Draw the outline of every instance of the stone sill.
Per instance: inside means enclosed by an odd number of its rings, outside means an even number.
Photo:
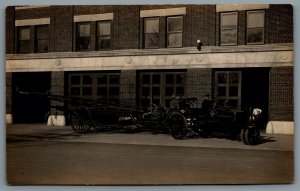
[[[72,58],[95,57],[108,57],[127,56],[160,55],[169,55],[192,54],[201,54],[222,53],[226,53],[249,52],[259,52],[282,51],[293,51],[293,43],[282,43],[280,44],[275,44],[253,45],[226,46],[203,46],[201,51],[198,51],[196,47],[173,48],[153,49],[128,49],[118,50],[98,51],[76,52],[55,52],[45,53],[23,54],[6,54],[6,59],[9,60],[37,59],[66,58]]]

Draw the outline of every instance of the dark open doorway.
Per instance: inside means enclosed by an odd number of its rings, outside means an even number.
[[[244,108],[248,108],[249,106],[254,107],[261,108],[263,112],[262,113],[260,117],[259,124],[264,129],[268,121],[268,117],[269,97],[269,74],[270,68],[246,68],[248,69],[244,69],[242,75],[243,75],[242,82],[242,107]]]
[[[13,93],[12,110],[14,123],[45,123],[45,116],[48,111],[50,107],[50,100],[45,97],[34,96],[18,94],[17,91],[40,92],[46,92],[50,89],[51,85],[51,72],[27,72],[25,73],[13,73],[12,77],[13,89]]]

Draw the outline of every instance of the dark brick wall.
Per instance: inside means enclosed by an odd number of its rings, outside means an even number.
[[[54,6],[52,7],[54,15],[52,18],[54,19],[54,28],[55,40],[54,45],[56,53],[57,52],[71,52],[73,48],[73,42],[72,44],[73,34],[73,6]]]
[[[51,94],[60,95],[64,96],[64,76],[65,76],[63,71],[58,71],[60,72],[51,72]],[[62,102],[51,100],[51,106],[64,106],[63,102]],[[57,110],[55,108],[51,108],[51,114],[63,114],[63,111]]]
[[[270,107],[269,116],[269,120],[292,121],[294,120],[294,116],[293,85],[293,67],[277,67],[275,68],[271,68],[270,73],[270,90],[269,92],[270,99],[269,109]]]
[[[6,8],[6,54],[13,54],[14,52],[14,48],[15,30],[15,25],[14,27],[15,19],[15,8],[12,6],[10,6]]]
[[[121,70],[120,85],[120,104],[126,106],[135,107],[136,103],[136,71],[134,70],[123,70],[122,72]]]
[[[270,9],[266,11],[266,43],[292,43],[293,41],[293,9],[292,5],[276,4],[278,5],[272,4],[271,3],[270,8]]]
[[[210,94],[212,97],[212,69],[189,69],[187,70],[186,89],[186,96],[189,97],[196,97],[200,100],[202,100],[204,99],[206,94]]]
[[[140,12],[139,11],[139,6],[127,5],[121,5],[123,6],[118,6],[115,8],[114,17],[114,49],[135,49],[139,48],[139,24],[140,20],[139,16]]]
[[[216,42],[215,39],[215,28],[216,16],[215,12],[216,6],[214,5],[188,5],[187,8],[187,12],[185,16],[184,17],[184,33],[183,37],[184,41],[184,47],[196,47],[197,45],[196,41],[199,39],[202,41],[204,46],[214,46]]]
[[[6,114],[11,114],[12,112],[12,73],[10,72],[6,72]]]

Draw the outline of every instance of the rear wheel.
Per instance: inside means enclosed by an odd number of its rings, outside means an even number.
[[[252,128],[250,128],[246,130],[245,137],[247,144],[252,145],[256,145],[258,143],[260,136],[260,131],[256,129]]]
[[[178,139],[182,139],[187,135],[187,131],[186,124],[184,116],[183,116],[179,114],[175,114],[171,116],[170,121],[170,133],[173,138]]]
[[[90,130],[91,126],[91,121],[78,114],[78,112],[74,111],[73,111],[70,117],[71,125],[72,129],[77,133],[83,134],[88,132]]]

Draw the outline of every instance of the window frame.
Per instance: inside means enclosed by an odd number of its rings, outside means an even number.
[[[91,51],[91,35],[92,37],[91,33],[92,33],[91,27],[91,23],[90,21],[86,21],[84,22],[76,22],[76,51]],[[80,37],[80,25],[86,25],[88,24],[90,28],[89,31],[89,45],[87,49],[78,48],[80,47],[80,41],[79,39],[83,37]],[[85,35],[84,37],[86,37]]]
[[[247,45],[252,45],[265,44],[265,33],[266,17],[265,17],[266,15],[265,10],[250,10],[246,12],[246,36],[245,40]],[[254,12],[259,13],[263,13],[263,19],[264,19],[263,23],[263,27],[250,27],[248,26],[249,22],[249,12],[250,14],[252,13],[256,13]],[[252,29],[261,29],[263,30],[262,35],[262,42],[248,42],[248,36],[249,32],[248,31]]]
[[[112,48],[112,21],[110,20],[103,20],[99,21],[96,21],[96,43],[95,41],[96,45],[96,50],[111,50]],[[98,35],[99,25],[97,25],[102,23],[109,23],[110,27],[110,34],[108,35]],[[99,48],[99,44],[98,40],[100,39],[100,41],[102,37],[103,38],[105,39],[105,37],[109,37],[110,43],[110,44],[109,48]]]
[[[179,15],[175,16],[168,16],[166,19],[166,47],[169,48],[182,48],[183,46],[183,30],[184,28],[183,15]],[[171,19],[172,18],[181,18],[182,22],[181,31],[174,31],[170,32],[169,29],[169,24],[168,26],[169,19]],[[177,34],[180,33],[181,35],[181,46],[169,46],[169,34]]]
[[[49,52],[49,41],[50,37],[49,30],[49,24],[44,24],[46,25],[35,25],[35,34],[34,38],[35,42],[35,45],[34,50],[35,48],[35,53],[45,53]],[[38,36],[37,31],[39,27],[47,27],[47,38],[43,39],[38,39]],[[38,41],[40,40],[47,40],[47,51],[44,52],[38,51]]]
[[[18,26],[17,29],[17,53],[20,54],[26,54],[31,53],[31,45],[32,47],[31,42],[31,26]],[[29,39],[25,40],[21,40],[20,35],[20,31],[23,29],[28,29],[29,31]],[[29,50],[25,51],[21,51],[20,46],[21,48],[20,42],[22,41],[27,41],[28,44],[29,42]]]
[[[143,20],[143,48],[146,49],[156,49],[160,48],[160,17],[144,17]],[[146,31],[146,20],[150,20],[151,19],[157,19],[158,23],[158,32],[156,33],[148,33],[144,32]],[[158,38],[157,42],[157,46],[153,47],[146,47],[146,35],[148,35],[149,34],[157,34]]]
[[[220,15],[219,30],[220,44],[221,46],[232,45],[238,45],[238,28],[239,16],[239,12],[235,11],[230,11],[232,12],[221,12]],[[235,38],[235,42],[233,43],[222,43],[222,31],[224,30],[235,30],[236,32]],[[231,26],[226,26],[224,27],[222,23],[223,19],[223,15],[234,15],[232,14],[236,15],[236,23],[235,27]]]

